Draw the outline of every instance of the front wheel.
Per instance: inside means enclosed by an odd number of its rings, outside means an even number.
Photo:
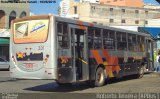
[[[96,72],[95,77],[95,86],[100,87],[98,86],[103,86],[105,82],[105,76],[104,69],[100,67],[99,67]]]

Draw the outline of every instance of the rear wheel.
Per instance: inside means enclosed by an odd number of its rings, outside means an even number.
[[[137,74],[137,78],[142,78],[144,74],[144,66],[142,66],[139,71],[139,74]]]
[[[104,69],[100,67],[99,67],[96,72],[95,77],[95,86],[100,87],[98,86],[103,86],[105,82],[105,76]]]

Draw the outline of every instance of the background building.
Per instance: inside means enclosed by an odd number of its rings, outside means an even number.
[[[79,20],[93,23],[101,25],[114,27],[121,28],[134,31],[140,31],[145,28],[138,29],[140,28],[138,27],[148,27],[146,28],[152,27],[150,28],[156,27],[159,25],[160,25],[159,21],[155,22],[157,21],[154,19],[160,16],[160,6],[156,5],[152,5],[150,4],[148,5],[143,3],[143,0],[100,0],[95,3],[95,1],[97,0],[82,0],[80,2],[76,2],[73,0],[67,0],[67,1],[70,5],[68,5],[68,10],[67,8],[66,13],[64,13],[62,17],[67,17],[65,16],[72,18],[79,19]],[[139,4],[132,4],[134,5],[129,4],[132,1],[139,2]],[[119,3],[118,2],[122,2],[122,1],[124,2],[123,5]],[[102,2],[107,2],[110,1],[110,4],[108,3],[104,3]],[[116,2],[118,3],[112,4],[111,4],[112,2]],[[59,8],[63,9],[64,5]],[[62,0],[62,1],[66,1],[66,0]],[[155,34],[157,33],[152,33]],[[129,3],[127,3],[128,1]]]
[[[29,14],[29,4],[27,3],[1,3],[0,1],[0,57],[1,57],[5,59],[9,60],[9,39],[10,33],[11,21],[16,18],[22,18],[20,17],[28,16]],[[23,1],[25,0],[21,0]]]
[[[143,6],[135,7],[128,5],[121,6],[105,4],[103,4],[93,3],[87,2],[91,0],[81,0],[81,2],[74,2],[74,0],[67,0],[68,4],[70,4],[66,7],[61,5],[60,9],[61,8],[62,9],[60,13],[62,13],[59,15],[64,17],[67,16],[69,17],[78,19],[83,21],[90,22],[103,25],[112,26],[142,26],[150,24],[148,22],[148,21],[157,17],[160,16],[160,12],[159,7],[151,6],[147,5]],[[141,4],[143,4],[142,0],[135,0],[141,2]],[[63,13],[63,9],[66,8],[65,13]],[[132,1],[130,0],[120,0],[123,1]],[[100,2],[105,1],[107,0],[101,0],[100,1]],[[62,2],[66,1],[66,0],[62,0]],[[113,0],[108,0],[109,1],[115,1]],[[118,0],[117,0],[117,2],[120,1]],[[119,3],[115,3],[118,4],[120,4]]]
[[[119,6],[115,6],[103,4],[99,4],[93,3],[81,2],[83,3],[71,3],[75,5],[70,6],[70,7],[67,12],[66,15],[77,15],[77,17],[74,17],[80,20],[81,20],[98,24],[112,26],[131,26],[144,26],[145,24],[149,24],[148,21],[149,20],[154,18],[160,16],[160,10],[151,9],[149,8],[133,7]]]
[[[158,32],[155,31],[160,31],[159,27],[160,25],[159,21],[154,19],[160,16],[160,7],[155,5],[147,5],[143,3],[143,0],[99,0],[96,2],[92,2],[96,0],[93,0],[91,3],[91,0],[81,0],[81,2],[74,2],[74,0],[69,0],[67,1],[71,3],[70,4],[66,12],[63,17],[68,17],[76,19],[83,21],[89,22],[101,25],[114,27],[121,28],[134,31],[146,32],[150,32],[155,38],[158,37]],[[151,51],[152,50],[148,50],[148,56],[152,56]],[[155,43],[155,49],[157,49],[157,47],[156,46],[160,44],[159,42]],[[63,9],[64,5],[59,8]],[[157,21],[156,23],[154,22]],[[65,0],[61,0],[63,1]]]
[[[104,4],[117,6],[121,6],[134,7],[143,7],[144,5],[144,4],[143,0],[100,0],[100,4]]]
[[[84,2],[95,3],[100,3],[100,0],[80,0],[80,2]]]

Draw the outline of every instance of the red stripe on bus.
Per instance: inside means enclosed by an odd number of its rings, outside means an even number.
[[[110,56],[108,53],[108,51],[104,49],[102,49],[104,57],[105,57],[107,61],[109,61],[111,57]]]
[[[89,26],[94,27],[94,24],[90,23]]]
[[[81,21],[77,21],[77,22],[79,25],[78,24],[79,28],[79,29],[86,30],[86,28],[87,27],[83,26],[83,22]]]

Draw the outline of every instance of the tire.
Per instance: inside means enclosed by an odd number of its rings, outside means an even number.
[[[144,66],[142,66],[139,71],[139,75],[138,73],[137,78],[142,78],[144,74]]]
[[[96,72],[95,77],[95,86],[98,87],[103,86],[105,83],[105,76],[104,69],[100,67],[99,67]]]

